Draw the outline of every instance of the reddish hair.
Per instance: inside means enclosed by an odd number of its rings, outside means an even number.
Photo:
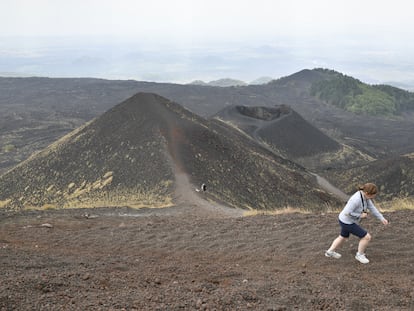
[[[358,187],[358,190],[361,190],[365,192],[366,194],[371,195],[377,194],[378,190],[378,189],[376,185],[372,183],[365,183],[365,184]]]

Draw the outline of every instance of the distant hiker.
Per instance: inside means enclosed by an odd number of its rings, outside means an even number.
[[[200,188],[201,189],[196,188],[197,193],[198,192],[202,191],[205,192],[207,188],[205,184],[203,183]]]
[[[367,212],[369,211],[385,225],[388,225],[388,220],[384,218],[382,214],[376,208],[372,200],[376,195],[378,191],[376,185],[372,183],[366,183],[358,188],[358,191],[352,195],[339,215],[339,222],[341,229],[340,235],[335,239],[329,249],[325,252],[325,256],[337,259],[341,258],[341,254],[334,252],[343,242],[349,238],[350,234],[352,234],[360,238],[358,249],[355,258],[361,263],[366,264],[370,262],[365,255],[365,250],[371,239],[371,235],[359,225],[360,220],[367,217]]]

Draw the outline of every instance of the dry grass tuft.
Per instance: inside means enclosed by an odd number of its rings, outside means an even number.
[[[376,203],[376,206],[383,212],[393,212],[401,210],[414,210],[414,197],[407,198],[401,198],[386,202],[383,202],[379,204]],[[272,210],[263,210],[251,209],[243,213],[244,218],[245,217],[263,215],[268,215],[270,216],[287,214],[298,213],[306,214],[315,213],[314,210],[295,208],[289,206],[282,209]],[[338,213],[343,209],[341,208],[334,208],[327,205],[326,209],[319,211],[323,214]]]
[[[393,212],[401,210],[414,210],[414,197],[407,198],[401,198],[390,201],[377,204],[375,205],[383,212]],[[314,210],[295,208],[289,206],[282,209],[272,210],[263,210],[251,209],[243,213],[244,218],[245,217],[262,215],[266,215],[270,216],[287,214],[298,213],[306,214],[315,213]],[[326,214],[333,213],[339,213],[343,208],[335,208],[327,205],[326,209],[320,211],[320,213]]]
[[[8,200],[0,201],[0,208],[4,208],[6,206],[13,200],[10,199],[6,199]]]
[[[389,201],[382,204],[381,205],[381,210],[388,212],[390,212],[402,210],[414,210],[414,199],[413,197],[410,197],[406,198],[400,198]]]
[[[282,209],[272,210],[264,210],[250,209],[250,210],[243,213],[243,216],[246,217],[252,216],[265,215],[270,216],[287,214],[298,213],[308,214],[312,212],[311,211],[303,209],[294,208],[289,206]]]
[[[41,206],[27,205],[24,206],[24,210],[31,210],[35,211],[48,210],[56,209],[57,207],[56,205],[50,204],[45,204]]]

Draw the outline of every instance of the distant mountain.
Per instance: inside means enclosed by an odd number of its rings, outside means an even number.
[[[205,82],[201,80],[195,80],[188,84],[192,85],[211,86],[223,87],[240,86],[253,85],[257,85],[266,84],[274,80],[273,78],[269,77],[261,77],[259,78],[254,80],[249,83],[240,80],[227,78],[216,80],[208,82]]]
[[[290,107],[283,105],[278,105],[273,107],[249,106],[239,106],[235,105],[224,109],[216,114],[214,118],[231,125],[242,131],[277,154],[302,165],[309,169],[317,171],[333,167],[341,167],[345,161],[349,165],[356,165],[367,162],[367,156],[349,146],[343,145],[334,140],[312,125]]]
[[[323,69],[316,69],[310,70],[306,69],[261,86],[249,86],[250,91],[255,92],[259,98],[273,99],[273,104],[285,104],[290,106],[313,125],[339,142],[361,152],[365,155],[372,159],[384,158],[394,154],[401,154],[411,152],[414,148],[414,142],[411,138],[414,131],[414,111],[409,110],[403,111],[397,117],[351,112],[320,98],[317,94],[312,95],[312,87],[320,83],[322,85],[337,75],[336,71]],[[348,165],[344,162],[344,166]]]
[[[195,80],[191,82],[190,81],[189,85],[195,85],[208,86],[209,84],[201,80]]]
[[[276,80],[271,77],[261,77],[259,78],[254,80],[249,83],[249,85],[257,85],[266,84],[274,80]]]
[[[254,138],[264,142],[277,152],[288,158],[295,158],[309,156],[331,151],[336,151],[341,147],[338,143],[324,134],[305,120],[297,113],[285,104],[273,107],[234,106],[228,107],[217,113],[215,117],[234,125]]]
[[[177,187],[177,174],[186,174],[194,187],[189,187],[187,192],[194,191],[196,186],[205,183],[208,188],[207,197],[211,200],[242,208],[275,209],[287,206],[316,209],[327,204],[336,204],[337,200],[317,186],[314,177],[301,167],[275,155],[240,133],[220,122],[209,122],[169,100],[154,94],[140,93],[108,110],[101,116],[72,132],[47,148],[31,157],[0,177],[0,205],[7,208],[89,207],[104,206],[166,206],[176,203],[174,192]]]
[[[203,81],[199,80],[196,80],[190,83],[190,85],[196,85],[222,87],[242,86],[246,86],[247,84],[246,82],[239,80],[227,78],[223,78],[223,79],[214,80],[207,83]]]
[[[401,82],[392,81],[388,81],[384,82],[385,85],[389,85],[400,89],[406,90],[410,92],[414,92],[414,79],[413,81]]]

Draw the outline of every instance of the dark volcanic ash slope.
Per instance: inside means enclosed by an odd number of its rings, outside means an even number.
[[[290,106],[309,122],[338,141],[376,159],[412,152],[414,148],[412,136],[414,125],[412,113],[405,113],[397,118],[391,119],[351,113],[324,102],[310,92],[313,83],[331,79],[333,74],[325,70],[305,70],[263,85],[252,85],[241,87],[218,87],[132,81],[118,81],[114,80],[65,78],[0,78],[0,174],[20,163],[35,151],[41,150],[57,139],[138,92],[155,93],[179,103],[193,112],[204,117],[210,117],[225,107],[233,105],[260,106],[273,107],[275,103],[282,103]],[[355,152],[342,161],[342,166],[355,167]],[[367,159],[362,159],[359,163],[367,163]],[[338,159],[344,155],[340,154]]]
[[[262,107],[234,106],[226,108],[217,114],[216,117],[225,121],[230,122],[254,138],[263,141],[282,154],[290,158],[310,156],[321,153],[337,151],[340,147],[338,143],[326,135],[306,121],[297,113],[289,107],[284,105],[272,107]]]
[[[414,197],[414,153],[411,153],[400,156],[396,156],[385,159],[377,160],[364,165],[345,170],[331,170],[326,173],[333,182],[349,193],[352,193],[358,185],[367,182],[371,182],[376,183],[380,190],[379,195],[382,200],[390,200],[398,198]]]
[[[35,155],[0,177],[0,201],[11,201],[9,205],[23,207],[52,205],[60,207],[75,206],[110,206],[151,204],[155,206],[168,204],[172,193],[174,176],[165,153],[165,140],[160,131],[159,124],[162,119],[158,110],[163,110],[160,99],[154,96],[141,94],[116,106],[92,122],[72,132],[41,152]]]
[[[139,93],[108,111],[100,117],[57,142],[0,177],[0,203],[7,207],[40,207],[55,206],[59,207],[108,206],[165,206],[171,204],[174,193],[176,172],[187,174],[193,184],[198,185],[203,182],[208,185],[207,197],[234,206],[245,208],[273,209],[288,206],[307,208],[319,208],[327,203],[335,204],[336,200],[318,188],[312,176],[296,165],[274,155],[232,129],[226,128],[207,121],[190,112],[179,105],[157,95],[145,93]]]

